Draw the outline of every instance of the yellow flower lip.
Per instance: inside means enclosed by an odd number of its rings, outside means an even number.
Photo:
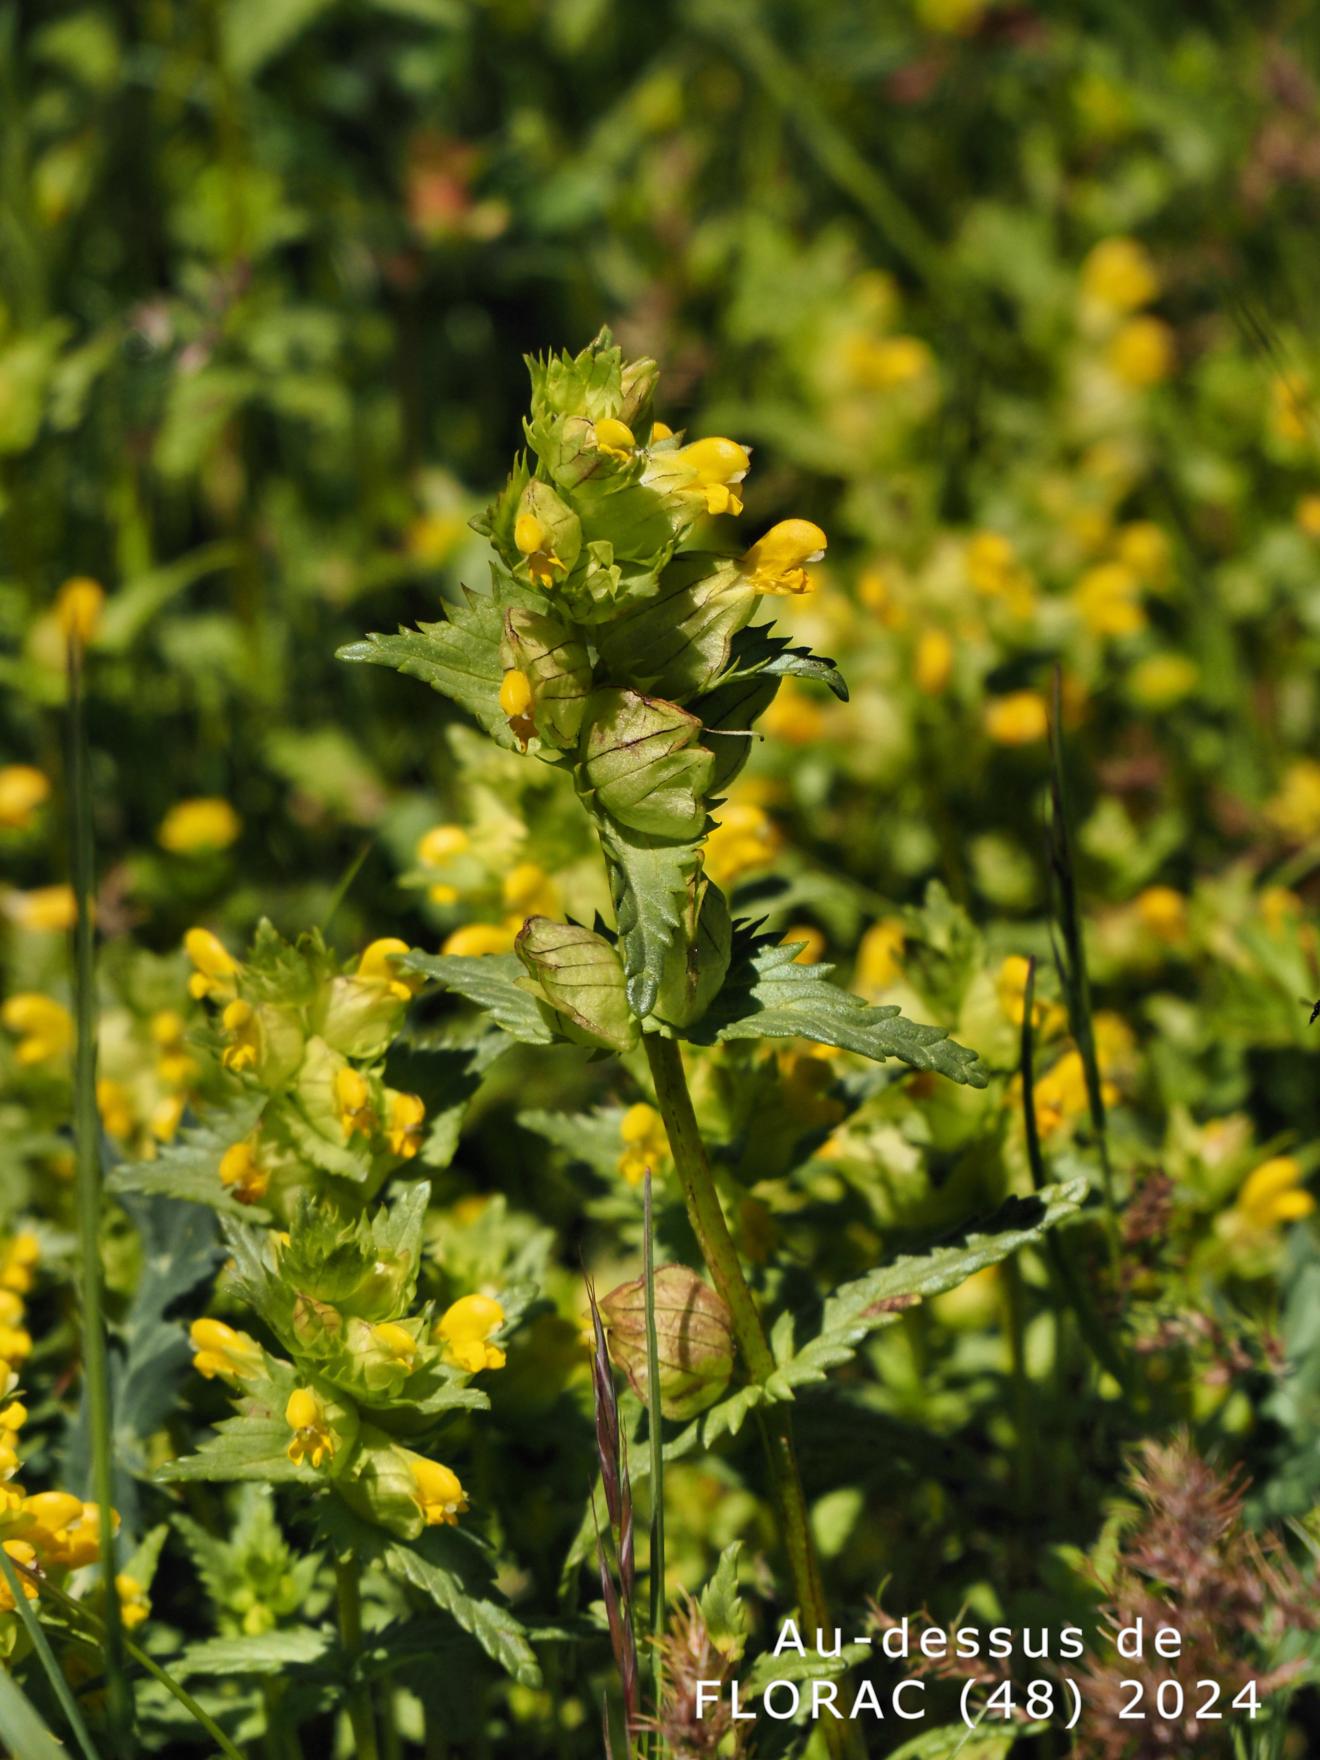
[[[514,545],[524,556],[543,550],[547,534],[542,522],[531,512],[525,511],[517,516],[514,529]]]
[[[408,1465],[414,1482],[416,1498],[428,1526],[456,1523],[459,1515],[468,1507],[467,1495],[456,1474],[446,1465],[409,1452]]]
[[[626,462],[635,451],[636,443],[632,430],[620,420],[610,417],[602,417],[593,424],[593,433],[595,450],[607,456]]]
[[[502,1367],[507,1359],[500,1348],[489,1343],[490,1336],[504,1323],[506,1313],[495,1298],[476,1292],[460,1298],[447,1309],[435,1327],[436,1337],[444,1343],[449,1360],[470,1374]]]
[[[456,824],[442,824],[430,828],[419,840],[415,852],[417,860],[424,865],[439,867],[448,861],[467,852],[470,846],[470,839],[466,829]]]
[[[828,541],[826,533],[814,522],[794,518],[779,522],[750,547],[742,559],[741,567],[750,584],[759,592],[775,594],[798,594],[808,591],[810,583],[805,571],[807,565],[818,561],[824,556]]]

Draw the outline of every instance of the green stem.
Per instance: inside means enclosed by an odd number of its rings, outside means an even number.
[[[753,1381],[764,1384],[776,1367],[756,1305],[728,1230],[694,1112],[679,1047],[672,1039],[648,1033],[643,1039],[656,1094],[690,1220],[712,1280],[730,1312],[734,1336],[745,1368]],[[776,1401],[757,1412],[776,1495],[791,1579],[810,1647],[816,1631],[830,1632],[823,1586],[813,1544],[788,1407]],[[832,1752],[843,1752],[844,1726],[827,1717],[823,1727]]]
[[[658,1338],[655,1315],[655,1276],[652,1202],[652,1175],[648,1168],[644,1178],[644,1266],[648,1377],[647,1394],[651,1473],[651,1537],[649,1566],[650,1620],[653,1644],[652,1671],[655,1714],[659,1718],[663,1689],[666,1606],[665,1591],[665,1524],[663,1447]]]
[[[70,800],[73,891],[75,895],[74,972],[76,1035],[74,1082],[74,1125],[79,1227],[84,1368],[94,1491],[99,1508],[101,1574],[105,1592],[105,1631],[108,1719],[114,1750],[129,1754],[135,1709],[126,1669],[123,1626],[116,1586],[111,1392],[104,1321],[100,1240],[102,1193],[99,1119],[96,1098],[96,1011],[93,907],[94,891],[94,856],[81,642],[74,635],[68,647],[68,682],[70,713]]]
[[[355,1666],[362,1641],[361,1605],[359,1567],[352,1555],[335,1559],[335,1570],[340,1631],[350,1669]],[[347,1706],[354,1743],[355,1760],[380,1760],[369,1685],[363,1681],[351,1688]]]

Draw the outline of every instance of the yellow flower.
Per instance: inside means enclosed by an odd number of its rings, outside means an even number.
[[[96,1561],[100,1555],[100,1510],[98,1504],[87,1502],[82,1505],[81,1518],[62,1531],[60,1536],[43,1549],[44,1562],[64,1569],[77,1569]],[[111,1511],[112,1529],[117,1532],[120,1525],[120,1518],[117,1512]]]
[[[66,884],[58,884],[23,892],[10,892],[6,899],[6,909],[19,926],[30,932],[67,932],[73,928],[77,920],[77,901],[72,887]]]
[[[557,915],[559,907],[557,895],[552,881],[543,868],[533,862],[522,862],[514,865],[505,876],[502,885],[503,904],[520,919],[530,915]]]
[[[421,1509],[426,1525],[453,1525],[468,1506],[466,1494],[458,1478],[448,1467],[408,1451],[408,1464],[414,1481],[416,1501]]]
[[[462,826],[455,824],[441,824],[432,827],[420,838],[416,847],[416,859],[424,866],[442,867],[451,860],[466,853],[470,846],[470,837]]]
[[[1026,990],[1029,962],[1024,956],[1010,955],[1003,960],[996,978],[996,990],[1000,1009],[1011,1024],[1021,1026],[1024,1018]],[[1039,1000],[1033,998],[1032,1025],[1038,1024],[1042,1012]]]
[[[916,383],[930,376],[934,368],[934,356],[927,343],[909,334],[879,338],[864,336],[854,338],[847,349],[847,358],[853,381],[863,389],[885,391]]]
[[[33,1342],[29,1333],[21,1327],[0,1326],[0,1361],[12,1368],[25,1361],[31,1352]]]
[[[1172,571],[1172,548],[1166,532],[1153,521],[1140,520],[1126,523],[1117,533],[1115,546],[1118,560],[1133,571],[1147,587],[1158,590],[1168,586]]]
[[[409,555],[426,565],[438,566],[447,559],[466,535],[467,529],[466,521],[461,513],[437,511],[419,513],[408,525],[404,535],[405,545]]]
[[[1081,280],[1084,296],[1114,312],[1133,312],[1157,299],[1160,289],[1158,277],[1150,255],[1139,242],[1127,237],[1117,236],[1100,241],[1087,256],[1082,267]]]
[[[636,443],[632,430],[623,422],[614,418],[601,418],[594,423],[593,436],[594,450],[606,456],[624,462],[629,461],[635,451]]]
[[[1290,444],[1299,444],[1308,437],[1311,409],[1311,394],[1309,385],[1294,376],[1277,375],[1270,384],[1270,426],[1276,437]]]
[[[1134,702],[1142,708],[1157,710],[1168,708],[1185,699],[1196,689],[1200,678],[1199,667],[1189,658],[1176,652],[1152,654],[1135,665],[1128,677],[1128,688]]]
[[[985,530],[972,535],[964,548],[964,564],[970,584],[980,596],[1002,602],[1011,615],[1020,619],[1029,616],[1035,605],[1035,586],[1031,575],[1020,559],[1011,541],[1001,533]]]
[[[423,975],[398,968],[394,960],[410,951],[408,944],[399,938],[385,937],[371,942],[360,957],[355,976],[363,981],[381,984],[397,1001],[408,1001],[424,983]]]
[[[1280,788],[1265,807],[1265,814],[1270,823],[1288,840],[1302,844],[1320,835],[1320,762],[1306,757],[1294,761],[1284,774]]]
[[[188,957],[196,969],[189,980],[189,993],[196,999],[224,1000],[234,997],[235,989],[233,981],[239,971],[239,966],[212,931],[195,927],[188,930],[184,938],[184,946]]]
[[[333,1086],[335,1106],[346,1143],[356,1132],[368,1137],[373,1134],[377,1119],[370,1103],[370,1088],[361,1073],[349,1065],[336,1070]]]
[[[248,1137],[230,1145],[221,1158],[218,1171],[220,1181],[240,1204],[258,1203],[268,1190],[269,1174],[259,1161],[255,1137]]]
[[[83,1501],[73,1494],[61,1491],[48,1491],[26,1497],[23,1502],[24,1531],[33,1547],[43,1553],[67,1546],[73,1531],[81,1524],[83,1516]]]
[[[905,932],[902,920],[897,917],[886,917],[874,923],[864,932],[859,943],[854,974],[854,984],[865,995],[874,995],[889,989],[901,975],[903,954],[905,946]]]
[[[230,1036],[231,1042],[223,1051],[221,1060],[224,1067],[235,1073],[254,1068],[259,1061],[262,1047],[260,1018],[251,1004],[239,997],[225,1005],[221,1018],[223,1028]]]
[[[418,1350],[418,1341],[405,1327],[396,1322],[386,1321],[372,1326],[372,1337],[389,1355],[404,1363],[411,1369]]]
[[[528,510],[517,516],[514,531],[514,544],[526,560],[533,580],[545,589],[552,588],[556,569],[561,575],[567,572],[566,566],[547,543],[549,535],[539,518]]]
[[[665,456],[666,466],[679,465],[691,474],[691,486],[704,495],[707,512],[713,515],[726,514],[739,515],[743,510],[743,502],[737,490],[750,469],[750,452],[737,442],[724,437],[707,437],[693,442]]]
[[[396,1092],[391,1097],[386,1137],[392,1153],[409,1160],[418,1154],[422,1145],[425,1116],[425,1106],[420,1096],[412,1093]]]
[[[654,445],[661,441],[674,438],[674,431],[664,422],[657,421],[652,424],[649,438],[650,444]]]
[[[1174,888],[1162,885],[1145,888],[1135,900],[1135,909],[1140,922],[1160,941],[1172,945],[1185,940],[1187,935],[1187,902],[1185,897]]]
[[[1296,523],[1303,533],[1312,539],[1320,539],[1320,493],[1313,492],[1301,496],[1296,504],[1295,515]],[[0,823],[4,822],[4,772],[0,772]]]
[[[335,1441],[326,1423],[324,1404],[311,1388],[299,1387],[291,1394],[285,1407],[285,1421],[295,1434],[286,1451],[289,1459],[296,1465],[302,1465],[305,1459],[316,1470],[335,1454]]]
[[[996,744],[1013,747],[1028,745],[1044,738],[1048,731],[1049,717],[1045,699],[1037,691],[1021,690],[990,701],[985,706],[985,725],[988,736]]]
[[[463,925],[451,933],[442,944],[441,952],[445,956],[472,957],[511,953],[520,924],[475,924]]]
[[[121,1573],[115,1577],[115,1588],[120,1602],[121,1618],[125,1629],[133,1630],[148,1618],[151,1610],[151,1601],[141,1584],[131,1574]]]
[[[96,1101],[104,1129],[109,1136],[121,1142],[131,1138],[136,1128],[137,1118],[131,1094],[123,1084],[110,1078],[101,1078],[96,1085]]]
[[[501,1304],[493,1298],[478,1292],[461,1298],[448,1308],[437,1323],[435,1336],[444,1343],[449,1360],[468,1373],[500,1369],[507,1360],[504,1351],[488,1342],[490,1338],[505,1322],[505,1314]]]
[[[1284,1223],[1302,1220],[1314,1213],[1316,1206],[1314,1197],[1300,1186],[1304,1176],[1300,1165],[1292,1156],[1279,1156],[1267,1160],[1249,1174],[1237,1196],[1233,1209],[1253,1227],[1260,1230],[1270,1229]]]
[[[915,9],[917,18],[926,29],[946,35],[969,35],[976,30],[987,8],[987,0],[916,0]]]
[[[1037,1124],[1042,1136],[1053,1136],[1090,1109],[1083,1061],[1077,1049],[1068,1049],[1035,1085],[1034,1092]],[[1101,1076],[1101,1095],[1106,1107],[1115,1104],[1119,1096],[1117,1086]]]
[[[7,1030],[20,1036],[14,1055],[20,1066],[27,1067],[61,1058],[72,1049],[75,1041],[75,1029],[72,1015],[61,1003],[40,993],[22,992],[9,997],[0,1009],[0,1019]]]
[[[791,925],[782,938],[781,945],[803,943],[794,957],[796,964],[816,964],[822,959],[826,950],[826,939],[821,930],[812,924],[799,924]]]
[[[760,806],[751,802],[729,802],[722,810],[721,816],[707,841],[705,852],[706,871],[720,886],[726,888],[745,874],[772,862],[779,851],[781,839],[772,822]]]
[[[1275,934],[1301,917],[1303,907],[1302,901],[1297,893],[1282,885],[1272,885],[1263,889],[1258,900],[1261,915],[1268,928]]]
[[[170,1049],[178,1045],[182,1040],[186,1031],[186,1023],[181,1015],[175,1009],[164,1009],[156,1012],[150,1019],[148,1029],[153,1043],[163,1049]]]
[[[239,1383],[263,1372],[264,1359],[261,1348],[254,1338],[214,1318],[204,1317],[193,1322],[189,1332],[194,1354],[193,1367],[207,1379],[219,1376],[228,1381]]]
[[[512,721],[524,719],[532,702],[531,683],[526,673],[519,669],[513,668],[504,672],[498,698],[501,711]]]
[[[811,582],[805,566],[821,559],[829,542],[823,530],[812,522],[800,519],[790,519],[777,523],[744,554],[740,566],[750,585],[759,593],[776,595],[801,594],[810,590]]]
[[[55,605],[55,617],[58,628],[67,641],[84,646],[93,641],[99,628],[105,600],[105,592],[99,583],[87,577],[75,577],[66,581],[59,591]]]
[[[953,642],[945,631],[935,628],[925,628],[919,636],[914,657],[914,676],[917,687],[923,694],[932,697],[941,695],[948,685],[952,672],[954,656]]]
[[[1110,343],[1107,358],[1111,370],[1122,383],[1134,389],[1144,389],[1168,377],[1175,364],[1174,334],[1169,325],[1159,318],[1144,315],[1130,319],[1122,325]]]
[[[0,1290],[20,1296],[30,1293],[35,1281],[35,1270],[40,1261],[40,1245],[35,1235],[26,1230],[12,1236],[0,1252]],[[0,1320],[16,1321],[21,1315],[21,1308],[16,1312],[0,1310]]]
[[[170,853],[185,855],[226,849],[241,835],[242,821],[232,805],[222,797],[198,797],[177,802],[167,813],[157,832],[157,842]]]
[[[24,830],[30,825],[35,814],[50,796],[51,788],[49,781],[41,771],[31,766],[18,764],[0,767],[0,829]]]
[[[162,1097],[153,1107],[148,1118],[148,1128],[151,1136],[158,1142],[167,1143],[173,1140],[180,1124],[187,1104],[186,1097],[178,1093]]]
[[[1146,615],[1141,603],[1139,579],[1123,562],[1108,562],[1087,570],[1079,580],[1074,593],[1074,601],[1083,624],[1092,634],[1103,637],[1123,637],[1139,632],[1146,625]]]
[[[14,1563],[24,1568],[15,1571],[14,1575],[20,1582],[25,1599],[29,1601],[35,1600],[39,1594],[38,1584],[24,1573],[34,1570],[37,1565],[37,1556],[32,1546],[25,1540],[11,1539],[3,1542],[3,1550]],[[0,1574],[0,1613],[9,1613],[15,1610],[16,1604],[6,1576]]]
[[[10,1439],[21,1429],[28,1417],[28,1410],[19,1400],[11,1400],[0,1412],[0,1432],[5,1432]]]
[[[626,1110],[620,1122],[620,1136],[625,1149],[617,1164],[618,1170],[631,1186],[639,1184],[648,1168],[655,1175],[669,1157],[668,1141],[661,1116],[654,1107],[644,1102],[637,1102]]]

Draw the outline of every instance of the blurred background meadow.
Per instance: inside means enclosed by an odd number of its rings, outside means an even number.
[[[603,874],[559,780],[486,745],[440,697],[334,654],[362,632],[431,618],[488,564],[469,522],[503,481],[526,407],[525,353],[584,346],[601,326],[663,366],[662,418],[753,446],[745,526],[807,516],[831,537],[812,595],[783,603],[782,628],[841,663],[849,702],[788,680],[712,835],[708,866],[735,906],[837,964],[859,992],[950,1028],[992,1066],[985,1092],[897,1081],[860,1091],[843,1060],[767,1051],[774,1103],[710,1054],[696,1071],[703,1122],[724,1151],[745,1253],[824,1288],[891,1246],[1029,1186],[1017,1062],[1027,956],[1038,956],[1036,1120],[1052,1171],[1095,1171],[1086,1079],[1052,969],[1046,815],[1055,684],[1112,1159],[1125,1202],[1122,1265],[1105,1299],[1150,1373],[1140,1409],[1103,1383],[1040,1382],[1032,1447],[1068,1467],[1032,1478],[1010,1380],[1046,1360],[1051,1321],[1045,1272],[1027,1274],[1030,1325],[1013,1329],[1021,1283],[992,1271],[876,1338],[846,1405],[799,1418],[821,1546],[846,1600],[891,1588],[892,1605],[1093,1607],[1127,1452],[1141,1438],[1247,1468],[1251,1520],[1308,1520],[1320,1494],[1313,1175],[1318,1167],[1320,826],[1320,13],[1287,0],[1252,6],[794,0],[609,5],[605,0],[11,0],[0,7],[0,1115],[0,1229],[36,1232],[45,1268],[28,1345],[50,1393],[33,1459],[55,1467],[74,1341],[69,1266],[66,631],[85,632],[102,962],[101,1119],[114,1157],[150,1158],[225,1086],[215,1056],[190,1042],[184,931],[204,923],[237,950],[264,914],[288,935],[318,923],[345,955],[383,934],[432,950],[507,951],[523,916],[608,910]],[[462,1129],[433,1153],[435,1263],[456,1287],[532,1265],[551,1303],[510,1353],[483,1490],[519,1596],[551,1611],[591,1454],[577,1257],[631,1266],[639,1166],[663,1159],[621,1071],[557,1053],[491,1070]],[[765,1498],[719,1458],[672,1470],[671,1577],[695,1588],[729,1540],[771,1543]],[[486,1741],[555,1725],[545,1751],[595,1752],[592,1692],[491,1685]],[[158,1578],[161,1654],[178,1652],[200,1617]],[[111,1227],[111,1294],[130,1299],[134,1249]],[[576,1415],[555,1448],[542,1427],[559,1400]]]

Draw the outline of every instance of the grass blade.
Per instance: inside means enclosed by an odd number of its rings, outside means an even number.
[[[4,1745],[4,1752],[14,1760],[67,1760],[67,1751],[56,1738],[14,1680],[7,1668],[0,1668],[0,1740]]]
[[[92,1484],[100,1515],[101,1571],[105,1587],[107,1711],[114,1750],[129,1753],[134,1706],[124,1661],[123,1627],[116,1588],[111,1399],[102,1296],[100,1225],[102,1211],[100,1127],[96,1098],[97,1023],[93,910],[94,858],[81,639],[71,634],[68,651],[72,876],[77,911],[74,935],[74,986],[76,1033],[74,1080],[74,1128],[80,1241],[83,1353],[92,1461]]]
[[[55,1657],[45,1632],[31,1602],[23,1591],[14,1565],[8,1554],[0,1546],[0,1566],[16,1608],[71,1730],[86,1760],[99,1760],[98,1753],[87,1729],[69,1683]]]
[[[665,1580],[665,1521],[662,1416],[660,1408],[659,1356],[655,1312],[653,1208],[652,1203],[652,1175],[649,1167],[644,1174],[644,1274],[648,1377],[647,1399],[651,1470],[651,1522],[649,1583],[650,1597],[650,1626],[653,1640],[652,1681],[656,1717],[660,1715],[663,1687],[663,1644],[666,1615]]]

